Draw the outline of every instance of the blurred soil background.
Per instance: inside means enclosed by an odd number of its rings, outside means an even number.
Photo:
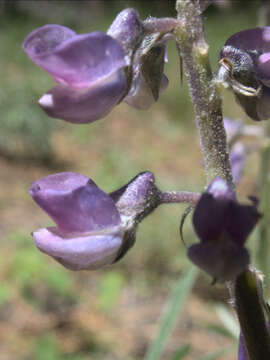
[[[104,119],[89,125],[74,125],[46,117],[36,103],[40,96],[53,86],[54,82],[47,74],[30,61],[21,48],[22,41],[32,30],[48,23],[65,25],[83,33],[99,30],[105,31],[119,11],[126,7],[137,7],[142,18],[149,16],[175,16],[174,1],[24,1],[0,0],[0,229],[1,241],[0,264],[0,360],[100,360],[134,360],[143,358],[157,331],[159,319],[171,289],[175,282],[186,273],[191,266],[186,257],[186,249],[179,239],[179,221],[185,205],[164,205],[140,225],[135,246],[120,262],[109,268],[94,272],[70,272],[37,250],[30,235],[32,231],[50,224],[48,217],[37,207],[28,194],[31,182],[55,172],[74,171],[90,177],[103,189],[109,192],[125,184],[140,171],[149,170],[155,174],[158,186],[165,190],[202,191],[205,183],[197,132],[193,119],[193,112],[185,81],[180,85],[179,61],[173,43],[169,45],[169,58],[165,72],[170,81],[168,89],[162,94],[159,101],[149,111],[137,111],[124,104],[119,105]],[[236,360],[236,341],[218,316],[220,307],[229,309],[227,288],[221,285],[211,286],[211,279],[200,273],[192,293],[163,354],[163,359],[177,360],[177,350],[185,345],[190,349],[186,360],[198,359],[215,351],[226,349],[225,353],[211,359]],[[228,37],[235,32],[256,26],[258,2],[232,1],[230,6],[211,6],[205,13],[206,34],[209,45],[212,66],[216,70],[219,51]],[[238,189],[242,200],[249,194],[257,194],[258,162],[255,154],[248,159],[247,169]],[[235,103],[232,95],[224,91],[224,112],[227,117],[244,119],[248,123],[252,123]],[[184,230],[186,243],[190,244],[196,240],[188,218]],[[249,240],[250,248],[256,245],[256,233]]]

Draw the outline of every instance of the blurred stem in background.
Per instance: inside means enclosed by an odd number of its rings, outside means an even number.
[[[258,267],[262,272],[265,276],[265,285],[267,289],[270,284],[270,267],[269,258],[270,254],[269,241],[270,230],[269,232],[270,220],[270,121],[263,121],[263,129],[264,133],[261,147],[260,162],[260,174],[259,172],[260,181],[259,185],[260,185],[261,192],[260,194],[261,206],[263,213],[263,217],[259,225],[259,237],[257,253],[257,263]],[[259,26],[266,26],[270,24],[270,4],[268,0],[261,0],[261,5],[258,16],[259,18]]]

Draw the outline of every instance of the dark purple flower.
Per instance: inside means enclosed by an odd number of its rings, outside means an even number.
[[[202,195],[195,209],[193,217],[193,223],[195,231],[200,240],[200,243],[191,245],[188,250],[188,256],[190,260],[213,277],[221,281],[231,280],[244,270],[249,263],[249,256],[248,252],[244,246],[247,238],[259,219],[260,215],[254,205],[242,205],[238,203],[233,192],[227,183],[222,178],[216,178]]]
[[[220,62],[221,66],[218,72],[218,79],[228,87],[233,90],[237,100],[251,118],[255,120],[262,120],[270,118],[270,27],[262,27],[241,31],[231,36],[226,42],[220,53]]]
[[[147,172],[140,174],[122,188],[110,194],[103,192],[93,181],[86,177],[75,173],[66,172],[48,176],[32,184],[30,194],[38,205],[56,222],[56,227],[44,228],[32,233],[37,247],[71,270],[93,270],[113,263],[121,258],[135,242],[136,227],[140,220],[157,206],[158,195],[155,191],[154,178],[152,173]]]
[[[53,76],[58,84],[47,93],[39,100],[39,104],[49,116],[58,118],[75,123],[88,123],[99,119],[108,114],[111,110],[122,98],[126,90],[126,80],[124,69],[127,65],[124,51],[119,42],[107,34],[100,32],[95,32],[88,34],[78,35],[73,31],[63,26],[55,25],[46,25],[37,29],[28,35],[23,44],[23,49],[34,62]]]

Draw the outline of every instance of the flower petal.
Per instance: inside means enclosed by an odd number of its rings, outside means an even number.
[[[226,213],[228,205],[230,202],[235,200],[235,196],[230,188],[224,180],[220,178],[216,178],[209,186],[205,193],[203,193],[195,209],[193,216],[193,224],[196,232],[199,238],[203,241],[216,241],[222,233],[224,228],[224,220]]]
[[[215,279],[221,281],[225,281],[232,280],[243,271],[248,265],[250,260],[248,252],[244,247],[240,247],[232,241],[228,239],[224,240],[225,239],[220,239],[220,241],[214,243],[210,242],[199,243],[191,245],[188,250],[188,256],[191,261],[200,268],[206,272]]]
[[[253,229],[261,216],[257,209],[254,205],[242,205],[235,202],[230,202],[227,208],[226,218],[224,221],[224,225],[226,229],[232,238],[236,240],[236,241],[240,246],[243,245],[250,233]]]
[[[247,151],[245,147],[242,142],[237,142],[232,148],[230,155],[230,160],[232,171],[233,179],[236,184],[241,180],[243,173],[245,163],[247,154]]]
[[[127,8],[120,12],[115,19],[108,30],[107,34],[119,41],[119,42],[124,50],[126,55],[126,60],[129,66],[132,60],[132,55],[134,51],[142,39],[144,30],[143,31],[143,26],[140,21],[138,13],[135,9]]]
[[[97,235],[93,234],[85,235],[79,235],[76,237],[66,237],[59,233],[56,228],[44,228],[33,233],[36,246],[43,252],[51,256],[67,268],[71,270],[94,270],[113,263],[117,256],[122,244],[122,235],[119,231],[111,234],[101,234]]]
[[[60,231],[66,234],[79,233],[102,230],[120,225],[120,215],[111,197],[98,188],[94,182],[86,177],[78,174],[68,172],[64,172],[48,176],[35,182],[30,189],[30,194],[36,202],[56,223]]]
[[[73,87],[80,88],[88,87],[94,82],[107,77],[125,66],[124,52],[121,46],[116,40],[102,32],[94,32],[89,34],[77,35],[70,29],[56,25],[47,25],[32,32],[24,41],[23,48],[32,60],[39,66],[50,73],[55,78],[57,82],[67,84]]]
[[[225,45],[231,45],[239,49],[248,50],[256,50],[261,53],[268,52],[270,51],[270,27],[266,26],[267,27],[259,27],[238,32],[233,35],[226,41]]]
[[[123,70],[119,69],[104,80],[93,84],[89,88],[78,90],[72,88],[64,85],[59,85],[54,87],[39,100],[39,104],[42,108],[49,116],[65,120],[69,122],[78,124],[89,123],[104,117],[109,113],[114,106],[118,104],[124,94],[126,87],[126,79]]]
[[[257,71],[257,75],[261,81],[262,81],[265,86],[270,87],[270,51],[259,56],[257,66],[258,67]]]

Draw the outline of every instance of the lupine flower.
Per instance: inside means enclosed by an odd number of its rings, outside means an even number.
[[[93,270],[113,263],[121,258],[135,242],[136,227],[140,220],[157,206],[158,193],[155,187],[153,174],[149,172],[141,173],[127,185],[111,194],[107,194],[97,187],[93,181],[85,176],[69,172],[65,172],[48,176],[33,183],[30,189],[30,194],[38,205],[52,218],[56,226],[37,230],[33,234],[36,245],[40,250],[51,256],[67,268],[74,270]]]
[[[168,81],[163,73],[165,44],[168,38],[157,25],[157,31],[150,35],[145,31],[143,22],[140,21],[138,14],[135,9],[124,9],[116,18],[108,30],[106,34],[98,31],[87,34],[79,35],[69,28],[58,25],[46,25],[37,29],[28,35],[23,44],[23,48],[32,61],[52,75],[58,84],[41,97],[38,103],[49,116],[65,120],[74,123],[89,123],[104,117],[118,104],[125,98],[125,102],[136,108],[145,109],[158,99],[159,92],[167,86]],[[174,23],[170,18],[163,25],[170,33]],[[153,19],[151,24],[155,32],[154,22],[160,19]]]
[[[220,53],[220,62],[221,66],[218,72],[217,79],[233,91],[239,104],[243,107],[248,116],[257,121],[270,118],[270,27],[262,27],[241,31],[231,36],[226,42]]]
[[[260,216],[255,205],[242,205],[238,203],[233,192],[227,183],[222,178],[216,178],[202,195],[195,209],[193,217],[193,225],[196,233],[200,240],[199,243],[191,245],[188,250],[188,256],[192,262],[205,271],[215,279],[222,281],[231,280],[244,270],[250,262],[249,254],[244,246],[248,236],[256,224]]]
[[[63,26],[57,25],[46,25],[37,29],[28,35],[23,44],[23,49],[34,62],[54,77],[58,85],[54,87],[39,100],[39,104],[48,115],[54,117],[75,123],[88,123],[101,118],[108,114],[114,106],[118,103],[125,93],[127,84],[124,69],[127,65],[123,49],[117,40],[106,34],[101,32],[95,32],[88,34],[78,35],[72,30]]]

